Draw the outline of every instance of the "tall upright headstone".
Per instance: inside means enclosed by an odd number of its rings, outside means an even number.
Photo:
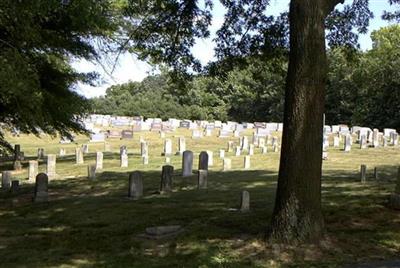
[[[36,177],[33,202],[47,202],[48,200],[48,184],[49,180],[47,174],[43,173],[39,173]]]
[[[182,157],[182,176],[185,177],[190,176],[192,175],[193,161],[193,153],[194,152],[186,150],[188,151],[184,151]]]
[[[247,151],[249,147],[249,143],[248,138],[247,136],[243,136],[242,138],[241,147],[242,150]]]
[[[234,143],[233,141],[228,141],[227,144],[227,152],[232,152],[233,151],[233,147]]]
[[[198,189],[207,189],[208,171],[209,170],[201,170],[201,168],[198,172]]]
[[[222,160],[225,156],[225,150],[224,149],[220,149],[219,152],[219,156]]]
[[[345,136],[344,145],[344,151],[346,152],[350,152],[351,148],[351,136],[352,135],[348,134]]]
[[[201,170],[208,170],[208,159],[209,159],[208,155],[206,151],[202,151],[199,155],[199,164],[198,169]]]
[[[164,142],[164,155],[166,156],[170,156],[172,153],[172,143],[171,139],[166,139]]]
[[[96,169],[98,170],[102,170],[103,168],[103,153],[101,152],[96,152]]]
[[[231,169],[231,159],[227,158],[223,158],[223,171],[227,171]]]
[[[208,166],[213,166],[214,163],[213,158],[213,151],[207,150],[208,158]]]
[[[179,137],[178,142],[178,155],[182,155],[183,153],[186,149],[186,141],[184,137]]]
[[[91,164],[89,165],[88,166],[88,179],[96,179],[96,164]]]
[[[47,175],[49,180],[54,179],[55,179],[56,175],[56,155],[54,154],[48,154],[47,157]]]
[[[162,167],[162,173],[161,178],[160,191],[161,193],[166,192],[171,192],[173,188],[173,173],[174,169],[173,166],[169,165],[166,165]]]
[[[240,156],[241,152],[241,147],[240,146],[236,146],[235,152],[235,156]]]
[[[361,165],[360,170],[360,177],[361,183],[365,183],[366,181],[366,165]]]
[[[245,169],[249,169],[250,167],[250,157],[251,156],[248,155],[244,156],[244,167]]]
[[[147,142],[143,141],[141,143],[141,156],[142,158],[147,156],[148,158],[149,153],[148,149],[148,145]]]
[[[1,181],[2,183],[1,188],[2,186],[2,190],[9,190],[11,186],[11,172],[9,171],[2,171],[2,181]]]
[[[253,144],[249,144],[248,156],[249,155],[251,155],[249,156],[254,155],[254,145]]]
[[[241,202],[240,211],[242,212],[246,212],[250,210],[250,196],[248,191],[242,191],[241,196]]]
[[[136,200],[143,196],[143,184],[142,173],[139,171],[135,171],[129,174],[129,184],[128,197],[132,199]]]
[[[76,164],[83,164],[84,162],[82,149],[78,147],[78,148],[75,149],[75,152]]]
[[[123,168],[127,168],[128,166],[128,153],[127,155],[126,151],[123,151],[120,155],[120,167]]]
[[[29,161],[28,174],[28,178],[30,182],[33,182],[35,179],[38,173],[38,161],[32,160]]]
[[[44,159],[44,148],[38,148],[37,153],[37,158],[40,159]]]
[[[82,146],[82,150],[84,154],[90,153],[89,152],[89,145],[87,144],[83,144]]]

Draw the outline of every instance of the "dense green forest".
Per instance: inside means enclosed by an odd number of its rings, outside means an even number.
[[[133,82],[113,86],[107,89],[106,96],[92,99],[93,112],[102,114],[125,115],[141,115],[147,117],[203,119],[235,120],[240,121],[283,121],[284,86],[287,67],[287,54],[284,50],[279,53],[236,59],[228,64],[222,61],[210,64],[203,73],[178,82],[165,72],[145,78],[142,82]],[[400,127],[400,25],[394,25],[372,32],[373,48],[365,52],[351,48],[341,47],[331,48],[328,52],[329,69],[326,99],[326,119],[329,124],[347,123],[353,125],[363,125],[373,127]]]

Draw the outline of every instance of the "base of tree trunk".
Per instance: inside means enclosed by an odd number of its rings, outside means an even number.
[[[312,221],[311,218],[303,219],[297,223],[277,220],[273,221],[271,226],[267,233],[267,241],[271,243],[291,245],[305,244],[309,244],[318,243],[325,235],[324,222],[321,216],[318,220],[315,216]]]
[[[395,194],[391,194],[389,198],[389,204],[390,208],[398,210],[400,210],[400,194],[393,193]]]

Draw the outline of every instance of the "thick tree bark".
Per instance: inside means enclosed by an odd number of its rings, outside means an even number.
[[[325,87],[327,72],[327,66],[325,46],[325,32],[324,22],[327,15],[340,0],[292,0],[290,4],[290,48],[289,65],[286,86],[283,135],[277,192],[269,236],[274,241],[289,244],[318,241],[323,235],[324,229],[324,223],[321,210],[321,185],[323,112],[324,108]]]

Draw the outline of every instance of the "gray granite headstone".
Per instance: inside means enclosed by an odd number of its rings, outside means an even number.
[[[208,155],[206,151],[202,151],[199,155],[199,164],[198,169],[201,170],[208,170]]]
[[[139,171],[135,171],[129,174],[129,184],[128,197],[135,200],[139,199],[142,195],[143,197],[143,184],[142,173]]]
[[[201,170],[201,168],[198,172],[198,189],[207,189],[208,174],[208,170]]]
[[[2,190],[9,190],[11,186],[11,172],[9,171],[3,171],[2,174]]]
[[[35,187],[34,194],[34,202],[47,202],[48,200],[48,178],[47,174],[43,173],[39,173],[36,177]]]
[[[240,211],[242,212],[246,212],[250,210],[250,196],[248,191],[242,191],[241,196],[241,202]]]
[[[35,179],[38,173],[38,161],[32,160],[29,161],[28,173],[28,177],[29,181],[33,182]]]
[[[162,193],[166,192],[171,192],[173,188],[173,173],[174,169],[173,166],[167,165],[166,165],[162,167],[161,181],[160,186],[160,192]]]
[[[185,177],[190,176],[192,175],[193,161],[193,153],[194,152],[186,150],[188,151],[184,151],[182,157],[182,176]]]

